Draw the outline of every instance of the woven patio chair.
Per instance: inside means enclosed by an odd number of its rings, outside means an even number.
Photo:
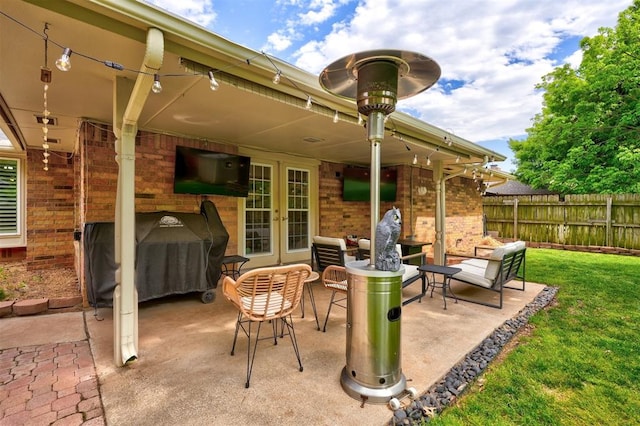
[[[245,388],[249,387],[253,364],[255,359],[258,341],[268,338],[260,338],[260,330],[263,322],[270,321],[273,329],[273,341],[276,345],[278,337],[283,337],[285,333],[289,335],[299,366],[299,370],[303,371],[301,360],[291,316],[291,312],[299,305],[301,299],[305,281],[311,273],[311,266],[304,264],[296,264],[284,266],[257,268],[244,273],[236,280],[228,276],[223,279],[223,294],[239,310],[237,319],[231,354],[234,355],[239,330],[241,329],[248,338],[247,357],[247,370]],[[252,333],[251,329],[254,322],[258,325],[252,349]],[[283,326],[278,333],[278,325]]]

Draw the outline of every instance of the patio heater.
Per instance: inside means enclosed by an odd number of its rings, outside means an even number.
[[[347,323],[346,364],[341,374],[341,384],[346,393],[355,399],[373,403],[388,403],[393,407],[398,404],[397,397],[407,392],[416,393],[406,388],[406,380],[400,366],[401,350],[400,343],[401,331],[400,327],[403,267],[398,271],[380,271],[375,268],[376,250],[375,234],[379,218],[380,198],[380,145],[384,137],[385,117],[394,111],[397,100],[413,96],[431,87],[440,77],[440,66],[430,58],[418,53],[399,50],[374,50],[351,54],[332,63],[322,71],[319,78],[321,86],[327,91],[339,97],[356,100],[359,113],[367,117],[367,137],[371,145],[370,180],[370,217],[370,260],[350,262],[346,265],[348,286],[347,299]]]

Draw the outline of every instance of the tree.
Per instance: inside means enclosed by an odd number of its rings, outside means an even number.
[[[544,187],[560,193],[640,193],[640,55],[640,8],[640,0],[634,0],[633,4],[619,15],[617,28],[602,28],[595,37],[586,37],[580,42],[584,57],[578,69],[573,69],[568,65],[563,65],[544,77],[537,88],[544,90],[542,111],[534,117],[533,124],[527,131],[528,137],[523,141],[510,140],[509,145],[514,152],[518,168],[515,174],[519,180],[536,188]]]

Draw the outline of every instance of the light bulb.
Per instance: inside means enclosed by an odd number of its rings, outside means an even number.
[[[71,66],[70,59],[70,55],[72,54],[72,50],[68,48],[64,48],[63,52],[60,58],[56,60],[55,64],[58,69],[65,72],[70,70]]]
[[[152,86],[152,91],[157,94],[161,92],[162,91],[162,87],[159,79],[159,75],[158,74],[154,74],[154,82]]]
[[[456,163],[459,163],[460,161],[460,156],[457,156],[456,159]]]
[[[210,82],[210,88],[212,91],[216,91],[219,87],[219,83],[216,80],[214,76],[214,72],[211,70],[209,70],[208,73],[209,78]]]
[[[427,161],[426,164],[428,167],[431,163],[430,157],[427,157]]]
[[[333,118],[333,122],[336,123],[339,121],[339,114],[337,110],[336,110]]]
[[[415,154],[414,157],[412,164],[414,165],[417,164],[418,161],[417,154]]]
[[[278,70],[274,76],[273,79],[273,83],[277,85],[278,84],[279,84],[281,76],[281,72]]]
[[[310,95],[309,95],[307,99],[306,106],[305,104],[305,109],[310,110],[311,110],[312,106],[312,99]]]

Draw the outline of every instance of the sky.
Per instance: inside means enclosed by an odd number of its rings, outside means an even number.
[[[441,78],[432,88],[414,97],[399,101],[397,109],[510,158],[499,167],[513,172],[512,153],[507,143],[510,138],[524,139],[535,115],[542,111],[542,92],[535,88],[545,74],[567,62],[577,67],[581,59],[579,43],[583,37],[597,35],[599,27],[616,27],[618,14],[632,4],[631,0],[311,0],[145,0],[152,4],[198,24],[234,42],[269,54],[316,75],[333,61],[355,52],[377,49],[401,49],[417,52],[435,59],[442,71]]]

